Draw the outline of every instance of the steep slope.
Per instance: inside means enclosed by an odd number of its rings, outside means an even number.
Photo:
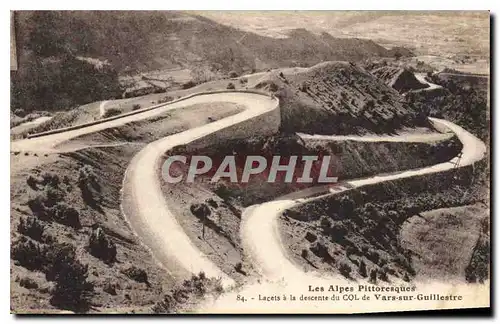
[[[342,62],[324,62],[307,69],[285,69],[275,72],[263,77],[255,87],[275,92],[280,99],[282,110],[282,127],[284,132],[302,132],[316,134],[361,134],[369,132],[374,133],[392,133],[405,127],[428,126],[428,122],[414,111],[395,90],[391,88],[362,68],[352,63]]]
[[[427,88],[430,86],[427,84],[421,83],[415,76],[412,72],[407,69],[393,66],[382,66],[384,67],[377,68],[371,71],[375,76],[382,80],[389,86],[401,93],[404,93],[413,90]]]

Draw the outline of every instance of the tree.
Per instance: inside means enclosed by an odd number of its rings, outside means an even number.
[[[53,305],[60,308],[65,308],[80,311],[84,311],[88,309],[90,298],[93,291],[93,284],[87,282],[88,272],[88,266],[81,263],[76,257],[75,247],[67,243],[53,245],[47,254],[49,262],[46,271],[47,280],[55,281],[55,285],[50,302]]]
[[[304,249],[302,249],[301,254],[302,258],[306,259],[307,261],[308,255],[308,250]]]
[[[33,239],[41,242],[43,238],[43,234],[45,229],[45,227],[39,220],[34,217],[28,217],[26,218],[21,218],[17,228],[19,233],[22,234],[26,235],[32,238]]]
[[[377,269],[372,269],[370,272],[370,279],[369,281],[374,284],[377,283]]]
[[[102,228],[98,227],[97,229],[93,230],[89,238],[88,247],[91,254],[107,263],[111,263],[116,261],[117,250],[115,245],[112,241],[108,239]]]
[[[347,278],[351,277],[350,276],[351,270],[351,268],[347,263],[343,262],[340,265],[339,269],[341,274]]]
[[[361,260],[359,267],[359,271],[358,269],[359,274],[363,277],[367,277],[367,270],[366,265],[364,261],[365,260]]]

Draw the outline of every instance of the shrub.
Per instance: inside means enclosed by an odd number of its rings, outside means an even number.
[[[48,172],[44,172],[42,175],[42,184],[45,185],[52,186],[50,187],[56,188],[59,186],[60,182],[59,176],[56,174]]]
[[[126,275],[133,280],[134,280],[141,283],[145,283],[149,285],[148,279],[146,271],[133,265],[122,271],[125,275]]]
[[[339,207],[340,205],[340,212],[343,214],[344,218],[351,218],[353,215],[354,210],[355,206],[354,201],[348,196],[343,196],[340,200]]]
[[[235,268],[236,271],[238,272],[242,272],[242,264],[243,263],[240,262],[236,263]]]
[[[37,186],[38,182],[36,178],[31,175],[30,174],[27,178],[26,182],[32,189],[37,190],[38,188]]]
[[[197,84],[193,81],[189,81],[187,82],[182,85],[182,89],[188,89],[193,87]]]
[[[160,103],[164,103],[169,102],[174,100],[174,98],[170,96],[166,96],[164,97],[157,102]]]
[[[218,205],[216,201],[214,199],[210,198],[205,201],[212,207],[215,208],[219,207],[218,206]]]
[[[405,273],[403,279],[405,282],[409,282],[410,280],[409,275],[408,277],[408,273]]]
[[[45,263],[44,251],[43,246],[28,238],[24,236],[19,237],[21,238],[11,244],[11,259],[18,261],[20,265],[30,270],[41,270]]]
[[[233,83],[229,83],[227,86],[227,89],[235,89],[235,85]]]
[[[24,117],[25,116],[25,112],[24,109],[19,108],[14,110],[14,114],[20,117]]]
[[[44,191],[43,204],[47,207],[51,207],[62,201],[62,200],[64,196],[64,192],[59,189],[55,187],[50,186],[46,186]]]
[[[19,280],[19,285],[27,289],[36,289],[39,287],[37,283],[32,279],[28,277],[25,277]]]
[[[111,295],[117,295],[117,293],[116,291],[119,287],[119,285],[113,282],[112,282],[109,281],[104,284],[103,291]]]
[[[347,263],[343,262],[340,265],[339,270],[342,275],[348,278],[350,277],[351,269],[351,268]]]
[[[387,273],[387,269],[384,267],[383,267],[380,272],[379,275],[379,279],[380,279],[387,282],[389,281]]]
[[[320,225],[323,229],[324,230],[329,230],[331,228],[332,224],[332,223],[329,217],[327,216],[322,216],[320,219]]]
[[[380,263],[379,262],[380,256],[378,252],[374,250],[370,250],[366,256],[369,260],[376,264]]]
[[[270,83],[269,88],[270,91],[273,92],[274,92],[278,91],[278,86],[274,83]]]
[[[246,78],[241,78],[240,80],[240,84],[244,84],[248,83],[248,79]]]
[[[141,108],[141,105],[139,104],[135,104],[132,106],[132,110],[134,111],[137,110]]]
[[[190,210],[192,214],[201,219],[206,217],[210,215],[212,213],[211,212],[207,205],[203,203],[199,204],[193,204],[190,206]]]
[[[120,115],[122,113],[121,110],[120,110],[116,108],[109,108],[111,109],[107,109],[103,115],[103,118],[108,118],[114,116]]]
[[[51,210],[52,218],[58,223],[78,229],[81,228],[81,225],[79,217],[79,212],[74,208],[63,202],[58,202]]]
[[[370,279],[369,281],[374,284],[377,282],[377,269],[372,269],[370,272]]]
[[[371,99],[369,100],[365,103],[364,109],[368,109],[376,107],[375,106],[375,101]]]
[[[327,247],[323,244],[319,242],[315,242],[315,243],[311,245],[310,249],[312,253],[319,257],[325,262],[329,263],[333,263],[334,259],[333,258],[330,254]]]
[[[367,277],[368,273],[367,275],[367,270],[366,265],[364,261],[365,260],[361,260],[361,262],[360,262],[358,271],[361,276],[363,277]]]
[[[107,263],[111,263],[116,261],[117,250],[116,246],[113,242],[109,240],[102,229],[99,227],[95,230],[93,230],[89,238],[88,246],[90,254],[102,260]]]
[[[99,184],[97,180],[97,177],[93,170],[91,166],[85,165],[79,169],[79,174],[78,185],[82,193],[82,197],[84,201],[88,204],[92,206],[96,206],[96,199],[101,189]]]
[[[171,293],[164,295],[163,299],[155,304],[152,308],[153,313],[174,313],[178,307],[190,302],[191,297],[192,298],[198,299],[208,293],[214,294],[216,298],[223,290],[220,279],[207,278],[203,272],[201,272],[197,275],[193,275],[191,279],[185,281],[173,289]]]
[[[221,198],[224,200],[228,200],[231,196],[232,192],[227,186],[222,183],[221,183],[217,185],[217,187],[214,192]]]
[[[331,237],[337,239],[337,240],[341,240],[348,234],[348,230],[346,226],[343,224],[339,222],[336,222],[331,229],[330,233]]]
[[[229,77],[231,78],[235,78],[238,77],[238,73],[235,71],[230,71],[229,73]]]
[[[40,195],[35,196],[37,197],[31,198],[29,199],[27,203],[29,208],[30,208],[34,215],[40,218],[46,218],[47,214],[46,213],[46,208],[44,204],[44,198]]]
[[[88,307],[88,303],[94,288],[92,283],[87,282],[88,272],[88,266],[81,263],[76,257],[75,248],[69,244],[66,243],[62,244],[57,244],[52,246],[48,255],[49,265],[46,270],[46,274],[47,280],[55,281],[55,287],[52,293],[51,304],[58,307],[79,310],[86,310]]]
[[[41,242],[43,238],[44,229],[45,229],[44,225],[34,217],[29,217],[25,218],[21,218],[17,228],[19,233],[28,236],[33,239]]]
[[[305,259],[309,258],[308,257],[308,250],[304,249],[302,249],[301,253],[301,257]]]

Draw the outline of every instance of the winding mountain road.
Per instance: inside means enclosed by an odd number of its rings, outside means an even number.
[[[285,280],[297,278],[299,270],[289,259],[280,237],[278,227],[278,217],[285,209],[319,198],[305,198],[311,195],[312,189],[301,192],[297,192],[259,205],[251,206],[244,211],[241,232],[243,246],[256,267],[261,270],[262,274],[270,279],[285,278]],[[338,193],[348,189],[381,182],[439,172],[454,168],[457,161],[459,166],[469,165],[482,159],[486,151],[486,146],[482,141],[461,127],[447,121],[434,118],[430,118],[432,122],[448,128],[455,133],[463,145],[461,160],[456,157],[448,162],[442,163],[427,167],[365,178],[341,183],[331,189],[319,187],[315,194],[320,194],[322,190],[324,194]]]
[[[247,108],[239,113],[209,124],[169,136],[151,143],[144,148],[133,158],[124,176],[122,192],[122,211],[134,230],[148,247],[152,250],[154,256],[173,273],[180,276],[203,271],[210,277],[220,277],[225,288],[234,285],[234,281],[204,255],[191,241],[167,206],[161,188],[161,180],[158,173],[163,153],[175,146],[185,144],[217,132],[223,129],[257,117],[278,107],[277,100],[260,94],[237,92],[226,92],[222,93],[201,94],[151,110],[85,127],[39,137],[12,142],[11,151],[58,151],[59,145],[75,137],[158,115],[170,110],[210,102],[231,102],[243,105]],[[453,168],[457,158],[450,161],[423,168],[353,180],[341,183],[333,189],[326,187],[310,188],[300,192],[296,192],[263,204],[248,207],[243,213],[241,229],[241,235],[245,253],[263,277],[272,281],[285,281],[293,285],[315,277],[320,278],[319,274],[305,273],[289,259],[278,230],[278,216],[286,209],[315,198],[307,198],[314,194],[331,194],[352,188],[380,182],[438,172]],[[484,157],[486,150],[484,143],[462,128],[448,121],[432,118],[430,119],[440,129],[446,128],[455,133],[463,145],[462,156],[459,162],[460,166],[470,165]],[[429,136],[388,138],[387,136],[366,138],[367,141],[425,141],[441,139],[441,135],[429,134]],[[321,135],[306,135],[302,136],[324,139]],[[336,140],[355,139],[350,137],[343,137]]]
[[[122,203],[122,209],[133,228],[154,254],[171,271],[180,276],[204,271],[207,276],[214,277],[220,277],[224,286],[231,286],[235,282],[205,256],[198,249],[191,241],[167,206],[161,188],[161,180],[158,174],[163,153],[178,145],[185,144],[213,133],[225,128],[245,121],[277,108],[277,101],[269,97],[257,94],[243,93],[226,93],[226,94],[203,98],[208,100],[232,102],[246,106],[247,110],[215,122],[166,137],[149,144],[134,157],[126,172],[123,184]]]

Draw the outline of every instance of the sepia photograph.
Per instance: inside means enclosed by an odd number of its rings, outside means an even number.
[[[17,10],[10,13],[10,314],[354,314],[462,310],[491,312],[490,165],[491,156],[490,57],[490,11],[476,11],[35,11]]]

